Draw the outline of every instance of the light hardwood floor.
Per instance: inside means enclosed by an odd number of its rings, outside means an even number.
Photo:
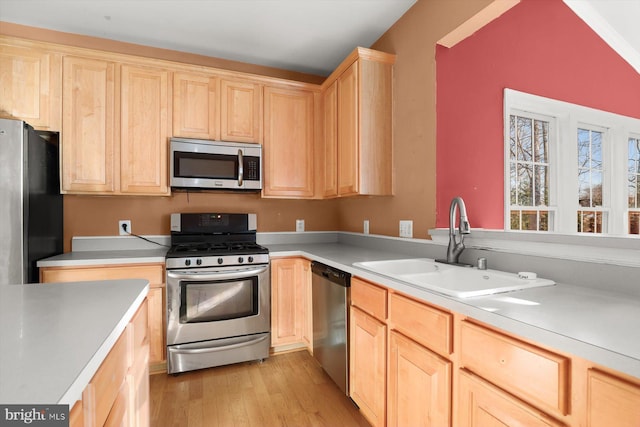
[[[270,357],[262,363],[251,362],[184,373],[177,376],[162,374],[152,375],[150,380],[151,402],[151,427],[170,427],[257,426],[337,426],[344,427],[353,426],[370,427],[351,400],[345,396],[326,374],[307,351],[299,351]]]

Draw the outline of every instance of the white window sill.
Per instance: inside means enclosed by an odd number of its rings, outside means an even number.
[[[528,255],[560,259],[635,267],[640,267],[640,236],[609,236],[549,233],[472,229],[471,234],[466,236],[464,241],[467,248],[480,249],[524,255]],[[438,244],[447,245],[449,239],[448,228],[429,229],[433,242]]]

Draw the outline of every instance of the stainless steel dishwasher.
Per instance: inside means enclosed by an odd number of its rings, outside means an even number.
[[[349,391],[348,346],[350,287],[351,274],[317,262],[312,262],[311,266],[312,272],[313,337],[313,355],[327,373],[347,396]]]

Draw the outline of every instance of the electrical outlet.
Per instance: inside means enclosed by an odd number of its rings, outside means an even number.
[[[369,234],[369,220],[364,220],[363,225],[363,233],[365,234]]]
[[[296,222],[296,232],[304,232],[305,230],[305,223],[304,219],[297,219]]]
[[[128,235],[132,233],[131,225],[131,221],[129,220],[119,220],[119,226],[118,224],[119,230],[119,235]]]
[[[399,227],[399,233],[400,237],[412,238],[413,236],[413,221],[411,220],[400,220]]]

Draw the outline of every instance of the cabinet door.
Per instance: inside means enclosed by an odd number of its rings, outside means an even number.
[[[331,84],[325,91],[323,95],[324,101],[324,115],[323,119],[324,131],[324,143],[322,152],[323,156],[323,169],[322,194],[323,198],[330,198],[338,196],[338,185],[337,181],[338,173],[338,134],[337,125],[338,121],[337,112],[338,108],[337,103],[337,81]]]
[[[221,139],[228,141],[261,143],[262,119],[262,89],[261,85],[248,82],[241,82],[226,80],[221,80]]]
[[[166,307],[164,294],[165,292],[165,286],[159,287],[150,287],[148,295],[148,314],[149,336],[149,362],[152,368],[157,365],[161,365],[161,367],[165,367],[166,359],[165,331],[165,324],[164,320]]]
[[[24,120],[37,129],[60,131],[62,71],[61,66],[61,55],[25,47],[0,45],[0,112],[9,116]]]
[[[169,134],[168,109],[168,90],[169,74],[166,70],[122,64],[121,75],[121,117],[120,150],[120,188],[123,193],[144,194],[169,194],[168,179],[167,147]]]
[[[374,427],[385,426],[386,362],[386,325],[356,308],[352,306],[350,310],[350,355],[349,360],[350,396],[359,407],[361,412]]]
[[[587,373],[588,383],[587,426],[592,427],[606,427],[610,426],[623,427],[635,427],[640,426],[640,386],[592,369]]]
[[[272,281],[271,285],[272,313],[271,342],[272,346],[276,346],[299,343],[303,343],[303,331],[306,327],[306,317],[305,312],[307,307],[305,303],[303,286],[305,282],[305,273],[308,274],[308,268],[305,270],[305,260],[298,258],[284,258],[271,260],[271,267]]]
[[[553,426],[558,427],[564,425],[549,417],[540,411],[528,405],[478,377],[465,371],[460,371],[458,393],[459,401],[457,418],[454,422],[456,426],[463,427],[546,427]]]
[[[63,109],[62,158],[62,192],[97,193],[113,193],[115,189],[115,170],[119,166],[115,154],[116,143],[114,102],[115,98],[115,64],[106,61],[68,56],[63,59]]]
[[[358,63],[354,62],[337,80],[337,87],[338,141],[338,194],[342,196],[358,194],[359,190],[359,126],[358,103]]]
[[[220,136],[219,124],[220,120],[219,97],[219,78],[205,75],[181,73],[175,73],[173,81],[173,135],[180,137],[206,139],[219,140]]]
[[[392,330],[390,334],[389,350],[389,377],[387,407],[388,415],[387,426],[425,426],[442,427],[451,425],[451,362],[439,356],[411,340]]]
[[[313,167],[314,111],[313,107],[314,99],[312,92],[290,89],[265,87],[264,162],[265,167],[263,196],[268,197],[312,197],[314,171]]]

